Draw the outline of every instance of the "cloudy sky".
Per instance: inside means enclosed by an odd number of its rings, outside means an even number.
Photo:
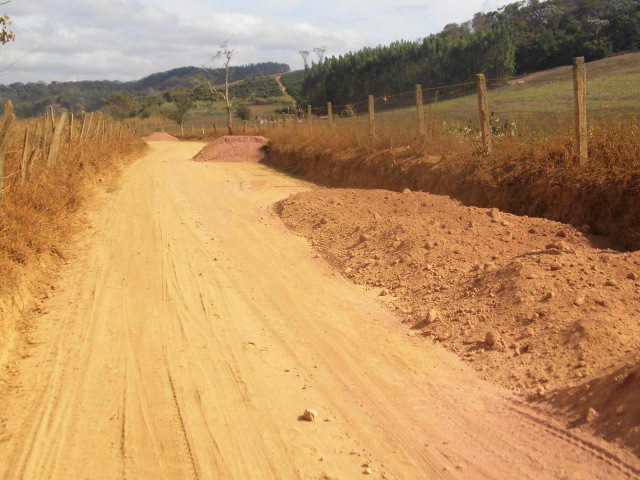
[[[98,80],[135,80],[150,74],[184,66],[203,66],[227,38],[234,53],[232,65],[270,61],[286,63],[294,70],[304,67],[299,51],[326,45],[326,56],[335,56],[367,46],[385,45],[400,39],[413,40],[438,32],[448,23],[460,23],[472,19],[474,13],[490,11],[511,2],[504,0],[189,0],[12,0],[7,5],[0,5],[0,13],[7,13],[12,19],[16,41],[0,47],[0,83],[8,84],[16,82]]]

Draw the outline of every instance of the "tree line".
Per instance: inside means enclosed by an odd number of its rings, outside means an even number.
[[[484,73],[491,78],[503,78],[569,64],[574,56],[584,56],[587,61],[599,59],[611,54],[638,50],[640,46],[640,2],[636,0],[530,0],[512,3],[488,13],[477,13],[472,20],[461,24],[448,24],[440,33],[431,35],[419,41],[398,41],[386,46],[380,46],[325,59],[307,67],[303,78],[296,82],[291,74],[283,76],[283,80],[300,105],[324,106],[328,100],[340,106],[360,102],[368,95],[383,97],[411,90],[417,82],[428,88],[472,81],[476,73]]]
[[[12,100],[17,116],[30,117],[41,115],[51,105],[73,113],[98,111],[108,105],[114,105],[119,115],[129,116],[142,114],[146,115],[153,111],[164,100],[170,100],[173,91],[191,87],[191,79],[204,70],[197,67],[182,67],[163,72],[155,73],[139,80],[126,82],[101,80],[97,81],[50,82],[13,83],[9,85],[0,85],[0,101],[3,105],[8,100]],[[282,73],[291,70],[287,64],[272,62],[261,63],[230,67],[230,76],[233,82]],[[270,87],[263,81],[256,80],[253,84],[254,92],[258,89],[260,94],[279,95],[279,90],[275,79]],[[224,82],[224,69],[208,69],[208,73],[215,79]]]

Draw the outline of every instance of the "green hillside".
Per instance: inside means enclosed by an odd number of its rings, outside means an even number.
[[[546,1],[530,0],[510,4],[490,13],[477,13],[472,20],[459,24],[448,24],[441,32],[418,41],[399,41],[387,46],[380,46],[326,59],[322,63],[312,65],[305,74],[301,87],[290,87],[300,103],[319,107],[329,101],[337,105],[345,105],[362,101],[368,95],[389,97],[412,89],[415,83],[430,89],[473,81],[475,74],[484,72],[489,78],[502,79],[569,64],[575,56],[583,56],[589,61],[601,59],[613,54],[637,51],[640,47],[640,3],[636,0],[550,0]]]
[[[47,84],[43,82],[31,83],[15,83],[8,85],[0,85],[0,101],[3,105],[7,100],[11,100],[18,115],[22,117],[36,116],[43,113],[50,104],[72,112],[93,111],[105,108],[104,99],[120,92],[135,97],[151,97],[164,94],[175,88],[187,88],[192,86],[191,79],[204,69],[196,67],[183,67],[150,75],[139,80],[127,82],[105,81],[53,82]],[[231,81],[235,82],[288,72],[290,68],[286,64],[270,62],[231,67],[230,72]],[[224,83],[224,74],[222,69],[208,70],[218,83]],[[254,81],[251,85],[241,90],[256,90],[258,81]],[[273,86],[268,96],[274,93]]]

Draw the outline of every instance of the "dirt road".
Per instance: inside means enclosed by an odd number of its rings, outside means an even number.
[[[128,168],[120,185],[92,215],[92,227],[67,266],[34,336],[35,344],[0,405],[0,477],[6,479],[222,479],[310,479],[397,478],[496,478],[636,478],[640,472],[639,462],[597,440],[574,437],[512,399],[507,393],[480,380],[453,355],[437,347],[425,349],[399,328],[396,319],[368,292],[335,273],[302,238],[289,232],[271,210],[271,203],[311,187],[256,163],[199,163],[188,161],[204,144],[157,141],[147,156]],[[317,409],[318,415],[312,423],[300,418],[306,408]]]

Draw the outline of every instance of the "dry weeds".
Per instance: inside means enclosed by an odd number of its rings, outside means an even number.
[[[299,174],[310,175],[312,179],[338,185],[401,190],[405,187],[454,196],[467,204],[498,207],[511,213],[544,217],[576,225],[589,224],[599,233],[610,235],[626,249],[640,249],[640,233],[637,228],[640,214],[640,134],[635,118],[624,123],[614,122],[592,124],[590,129],[588,166],[580,167],[575,158],[571,131],[560,132],[554,137],[521,136],[499,124],[494,125],[493,152],[485,156],[475,129],[456,129],[437,127],[434,121],[430,122],[425,143],[417,136],[414,124],[379,125],[374,136],[369,136],[367,126],[355,121],[339,123],[331,128],[318,123],[312,127],[276,128],[262,133],[271,140],[268,146],[271,162]]]
[[[63,258],[70,238],[77,230],[78,220],[75,215],[92,193],[92,187],[99,184],[108,185],[123,165],[144,147],[143,143],[130,133],[107,135],[100,135],[80,143],[77,138],[69,146],[67,130],[58,163],[48,172],[42,164],[35,165],[27,182],[21,183],[20,167],[23,135],[28,122],[21,122],[13,129],[13,137],[8,149],[4,175],[5,179],[4,197],[0,207],[0,299],[10,297],[27,280],[54,263],[56,258]]]

